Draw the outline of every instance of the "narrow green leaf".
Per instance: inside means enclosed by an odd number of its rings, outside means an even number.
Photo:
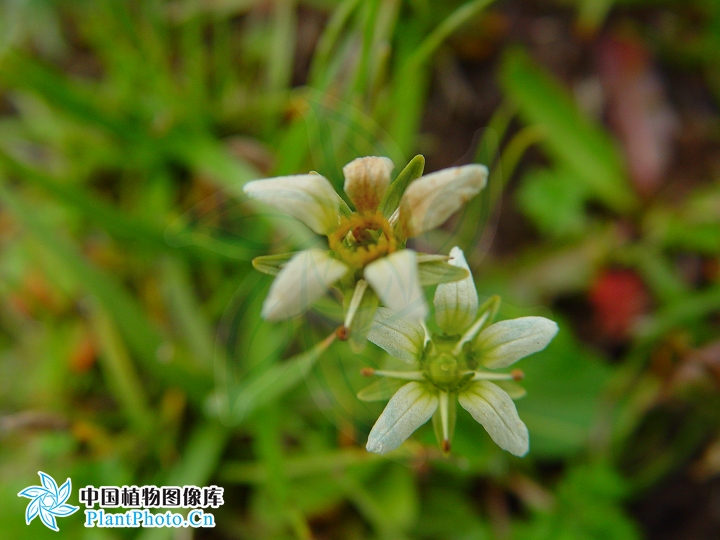
[[[381,512],[384,525],[385,538],[398,538],[403,536],[399,531],[408,531],[416,521],[420,508],[420,498],[417,480],[414,472],[405,465],[398,463],[389,462],[385,468],[367,484],[368,492],[373,498]]]
[[[466,3],[457,8],[432,31],[415,51],[407,63],[414,67],[418,67],[429,59],[446,39],[459,28],[486,7],[494,1],[492,0],[474,0]]]
[[[257,417],[254,423],[255,431],[254,446],[255,452],[262,462],[267,473],[267,478],[261,488],[269,499],[279,518],[295,531],[295,536],[300,540],[311,540],[312,536],[308,525],[303,515],[299,512],[289,496],[289,484],[285,474],[283,434],[281,424],[283,415],[283,411],[277,403],[271,403],[263,408],[262,415]]]
[[[30,183],[37,185],[62,202],[75,208],[98,223],[111,234],[118,237],[138,242],[142,245],[167,246],[164,239],[162,230],[137,219],[129,219],[122,213],[110,205],[85,193],[72,185],[64,184],[44,173],[13,159],[4,152],[0,152],[0,162],[11,171]]]
[[[204,314],[192,284],[189,266],[182,261],[169,257],[164,257],[161,263],[161,271],[164,296],[169,309],[171,319],[177,328],[176,333],[188,346],[197,364],[208,368],[212,367],[214,348],[215,350],[214,330]]]
[[[564,88],[548,74],[533,64],[525,52],[515,49],[504,57],[501,72],[501,81],[506,93],[519,105],[520,113],[526,121],[537,126],[545,132],[545,146],[552,156],[562,164],[570,168],[595,196],[616,211],[627,212],[636,207],[637,201],[628,181],[618,150],[608,135],[599,127],[582,115]]]
[[[142,367],[168,383],[184,389],[193,399],[202,400],[210,386],[211,382],[207,374],[190,368],[177,357],[172,363],[160,362],[160,352],[168,342],[164,338],[147,318],[142,309],[125,289],[110,276],[95,267],[80,254],[75,247],[60,238],[37,218],[37,214],[26,207],[24,203],[6,187],[4,180],[0,178],[0,199],[32,235],[67,268],[69,274],[73,276],[77,283],[90,293],[95,296],[115,322],[128,345],[142,360]]]
[[[256,257],[252,260],[252,264],[255,269],[265,274],[272,275],[277,275],[285,264],[298,252],[290,252],[286,253]]]
[[[201,233],[185,224],[182,220],[178,220],[165,230],[157,225],[135,217],[131,219],[117,208],[71,185],[63,183],[47,174],[18,161],[0,151],[0,163],[13,173],[44,190],[61,202],[77,210],[100,226],[111,235],[119,240],[132,242],[134,246],[152,250],[181,251],[205,258],[215,253],[228,258],[243,260],[249,260],[253,253],[244,247],[236,244],[231,245],[223,241]]]
[[[321,79],[328,71],[328,66],[331,55],[336,48],[337,41],[346,23],[359,3],[359,0],[343,0],[333,12],[322,34],[319,39],[312,62],[309,79],[314,87],[319,88],[324,88],[325,84],[321,84]]]
[[[131,424],[141,433],[147,436],[151,431],[153,423],[153,413],[149,406],[142,384],[123,342],[113,322],[103,309],[91,300],[88,304],[90,308],[90,320],[100,348],[100,363],[103,370],[108,387],[112,390],[116,399],[125,411]]]
[[[359,57],[350,87],[354,95],[361,97],[366,94],[368,74],[373,53],[372,47],[377,26],[377,14],[379,6],[378,0],[366,0],[363,4],[364,16],[362,32],[363,37],[360,57]]]
[[[273,17],[272,44],[268,52],[267,82],[270,90],[280,90],[290,86],[293,69],[293,62],[295,55],[295,30],[297,25],[296,16],[296,7],[293,0],[281,0],[273,3],[274,12]]]
[[[36,92],[46,100],[66,113],[74,116],[80,120],[103,128],[113,134],[127,140],[132,140],[138,137],[138,132],[125,122],[114,117],[109,113],[96,106],[96,96],[89,88],[85,88],[32,58],[18,52],[11,52],[3,55],[0,61],[0,79],[6,84],[30,90]]]
[[[241,386],[231,407],[231,421],[240,422],[258,409],[267,404],[274,402],[304,379],[313,367],[322,354],[334,340],[335,334],[333,333],[311,349],[281,363],[274,365],[246,381]]]
[[[547,348],[523,360],[518,365],[526,373],[522,384],[527,390],[527,396],[516,403],[519,415],[527,425],[531,435],[531,454],[540,457],[563,457],[571,455],[581,449],[587,440],[601,403],[601,393],[608,382],[611,372],[607,365],[591,351],[581,346],[566,325],[560,324],[560,331]]]
[[[316,91],[312,91],[307,94],[307,107],[304,111],[303,118],[307,129],[306,138],[309,142],[315,167],[334,184],[338,192],[342,191],[343,174],[342,167],[351,160],[361,156],[387,156],[396,163],[404,160],[404,155],[392,141],[383,141],[379,139],[384,130],[371,116],[364,113],[357,107],[349,103],[338,101],[329,102],[326,96]]]
[[[215,181],[218,186],[238,188],[250,181],[262,177],[261,173],[253,166],[247,162],[232,156],[214,137],[206,133],[198,133],[181,129],[176,129],[163,140],[164,148],[169,155],[185,164],[192,169],[207,175]]]
[[[587,189],[583,183],[577,181],[577,175],[565,169],[541,169],[528,172],[522,180],[522,184],[516,193],[516,197],[520,207],[524,214],[531,219],[541,232],[552,237],[576,237],[582,234],[587,224],[587,219],[584,206]]]
[[[172,469],[164,480],[159,480],[157,484],[172,486],[183,486],[187,485],[202,486],[207,486],[219,463],[228,438],[228,429],[210,421],[202,422],[191,434],[190,438],[182,453],[182,457],[179,463]],[[172,528],[167,527],[163,528],[151,528],[143,530],[137,540],[168,540],[174,537]]]
[[[399,66],[395,75],[392,101],[395,113],[390,128],[390,135],[406,155],[414,146],[416,136],[418,132],[421,115],[429,85],[430,77],[426,64],[441,45],[450,35],[491,3],[494,0],[474,0],[461,5],[431,31],[415,49],[405,57]]]
[[[385,458],[381,456],[356,447],[350,447],[325,452],[287,456],[283,461],[286,478],[294,479],[317,476],[360,465],[382,462]],[[263,463],[255,462],[235,462],[229,461],[222,466],[219,477],[221,481],[236,483],[263,484],[267,478],[267,471]]]
[[[386,217],[390,217],[397,208],[404,193],[410,183],[423,175],[425,163],[425,159],[423,155],[418,155],[413,158],[399,174],[389,187],[379,207],[379,211]]]

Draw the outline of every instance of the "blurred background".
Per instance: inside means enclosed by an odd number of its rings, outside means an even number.
[[[720,534],[720,7],[715,0],[558,0],[554,1],[248,0],[3,0],[0,4],[0,527],[2,538],[139,539],[716,539]],[[399,170],[418,152],[427,157],[426,172],[476,161],[491,167],[489,187],[443,228],[415,241],[418,250],[446,253],[455,244],[466,250],[481,296],[503,295],[502,318],[536,314],[554,318],[562,329],[548,349],[522,361],[528,395],[516,403],[532,437],[530,454],[521,460],[499,450],[469,415],[460,414],[451,458],[441,457],[429,424],[389,458],[367,454],[363,444],[384,403],[362,403],[354,395],[365,384],[358,371],[383,359],[374,344],[355,356],[340,342],[320,356],[315,346],[339,324],[339,300],[330,296],[300,320],[270,325],[258,317],[271,278],[252,269],[252,257],[306,247],[317,240],[299,225],[258,213],[239,194],[249,179],[317,170],[341,188],[341,166],[359,155],[388,155]],[[59,534],[23,520],[27,500],[16,494],[38,481],[38,469],[73,483],[72,505],[84,485],[219,485],[225,488],[225,505],[216,511],[216,529],[84,529],[82,512],[59,520]]]

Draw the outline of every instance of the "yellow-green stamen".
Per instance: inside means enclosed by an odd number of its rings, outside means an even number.
[[[373,261],[396,251],[397,243],[391,227],[387,219],[381,213],[359,213],[355,212],[349,216],[341,218],[341,222],[336,230],[328,236],[329,247],[342,261],[355,268],[362,268]]]

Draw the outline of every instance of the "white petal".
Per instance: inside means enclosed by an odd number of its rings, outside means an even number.
[[[315,248],[297,253],[284,267],[277,276],[271,287],[263,305],[262,316],[266,319],[273,321],[294,317],[306,311],[311,303],[323,295],[331,285],[346,274],[349,269],[344,263],[330,257],[327,252]]]
[[[485,381],[480,381],[471,384],[467,389],[458,394],[458,400],[461,406],[469,412],[478,423],[482,424],[495,443],[502,448],[517,456],[522,456],[526,454],[529,448],[529,437],[527,428],[519,417],[515,406],[509,395],[495,384]]]
[[[398,227],[400,234],[406,237],[412,237],[433,229],[441,225],[467,201],[474,196],[485,186],[488,173],[487,168],[482,165],[475,164],[459,167],[449,168],[424,176],[410,184],[403,195],[399,207]]]
[[[403,250],[379,259],[368,265],[363,272],[365,278],[385,305],[402,317],[419,320],[424,320],[428,311],[427,305],[419,282],[415,252],[408,250]]]
[[[272,206],[302,222],[316,233],[325,235],[331,232],[337,227],[339,218],[339,197],[328,180],[321,175],[310,174],[281,177],[252,181],[245,184],[243,191],[250,197]]]
[[[437,394],[427,389],[424,383],[410,382],[399,389],[391,399],[371,430],[366,447],[367,451],[383,454],[398,448],[415,430],[431,418],[438,406],[438,399]]]
[[[484,366],[493,369],[509,366],[522,358],[545,348],[558,331],[557,323],[542,317],[522,317],[498,322],[483,330],[476,338],[474,344],[474,350],[480,353],[480,360]]]
[[[376,211],[381,200],[390,182],[390,175],[394,167],[393,163],[389,158],[381,157],[362,157],[354,160],[343,167],[343,171],[345,179],[344,189],[358,211]]]
[[[434,299],[436,322],[446,334],[460,334],[471,325],[476,315],[478,307],[478,298],[472,274],[469,273],[468,277],[455,282],[443,283],[437,287]],[[449,264],[466,269],[470,271],[462,250],[458,247],[454,247],[450,252]]]
[[[368,339],[383,349],[391,355],[407,362],[415,362],[420,356],[424,347],[425,332],[421,323],[415,320],[400,317],[390,309],[384,308],[378,308],[372,326],[368,335]]]

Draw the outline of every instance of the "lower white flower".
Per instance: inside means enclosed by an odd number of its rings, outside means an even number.
[[[379,309],[367,338],[394,356],[418,368],[411,371],[363,370],[364,374],[384,377],[407,382],[395,392],[369,434],[367,450],[382,454],[396,449],[419,427],[432,418],[438,440],[444,453],[448,453],[454,429],[457,402],[482,425],[496,444],[514,455],[524,456],[529,448],[528,430],[518,415],[513,399],[524,396],[524,389],[514,382],[522,378],[522,372],[499,373],[490,370],[510,366],[518,360],[546,347],[558,331],[556,323],[541,317],[524,317],[491,324],[499,304],[499,297],[494,297],[478,308],[477,296],[472,277],[439,285],[435,295],[436,321],[442,332],[431,335],[426,325],[419,321],[400,317],[388,309]],[[390,397],[376,383],[358,395],[359,399],[376,400]],[[468,269],[462,251],[456,247],[451,252],[450,264]],[[384,389],[396,389],[391,384]]]

